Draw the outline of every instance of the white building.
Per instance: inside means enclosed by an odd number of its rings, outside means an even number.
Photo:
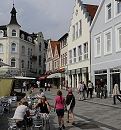
[[[68,83],[69,87],[77,88],[79,81],[84,81],[87,85],[87,83],[90,78],[90,26],[93,18],[96,12],[98,6],[94,5],[83,4],[81,0],[76,0],[75,3],[75,5],[71,21],[71,23],[69,31],[69,35],[67,40],[68,46]]]
[[[10,23],[7,25],[0,26],[0,61],[2,61],[11,66],[1,67],[0,70],[0,75],[3,76],[13,76],[17,75],[30,76],[36,76],[39,74],[40,70],[42,67],[38,65],[38,57],[43,53],[40,51],[38,51],[40,46],[39,47],[40,43],[44,43],[44,39],[42,33],[38,33],[38,35],[33,33],[34,34],[30,34],[22,30],[21,31],[21,27],[18,23],[16,17],[16,10],[14,6],[14,4],[11,12],[11,16]],[[46,49],[42,48],[43,49],[41,50],[46,52]],[[42,64],[44,64],[43,61]],[[44,70],[46,69],[44,68],[43,68]],[[41,39],[40,37],[41,35]]]

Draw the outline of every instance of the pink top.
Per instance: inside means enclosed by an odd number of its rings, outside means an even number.
[[[64,104],[65,101],[65,98],[64,97],[56,96],[55,99],[55,108],[58,109],[64,109],[65,102]]]

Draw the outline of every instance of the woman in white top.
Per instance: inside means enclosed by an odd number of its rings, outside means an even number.
[[[20,102],[19,106],[17,107],[14,114],[13,119],[15,119],[18,127],[21,128],[22,126],[26,126],[26,121],[24,117],[25,117],[26,114],[28,116],[29,111],[28,106],[28,102],[24,101],[25,102]]]
[[[121,97],[118,84],[115,84],[113,90],[113,101],[115,105],[116,103],[116,97],[121,103]]]

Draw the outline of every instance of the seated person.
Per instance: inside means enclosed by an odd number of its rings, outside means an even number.
[[[17,127],[22,128],[20,127],[26,126],[26,118],[24,117],[28,117],[30,113],[29,114],[28,103],[27,101],[24,100],[26,99],[22,100],[21,100],[18,106],[15,111],[13,118],[14,119],[16,120],[17,126]]]
[[[49,103],[47,101],[45,96],[42,96],[40,101],[39,99],[39,101],[35,106],[34,108],[39,108],[40,112],[40,113],[44,113],[49,114],[51,108],[50,107]]]

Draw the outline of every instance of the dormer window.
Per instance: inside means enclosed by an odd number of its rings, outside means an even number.
[[[29,36],[28,35],[27,40],[30,42],[32,42],[32,38]]]
[[[106,21],[110,20],[112,16],[112,7],[110,2],[107,6],[106,4]]]
[[[25,35],[23,34],[21,34],[21,39],[25,40],[23,39],[25,39]]]
[[[0,30],[0,38],[4,36],[4,31],[2,30]]]
[[[16,30],[13,29],[12,32],[12,36],[16,36]]]

